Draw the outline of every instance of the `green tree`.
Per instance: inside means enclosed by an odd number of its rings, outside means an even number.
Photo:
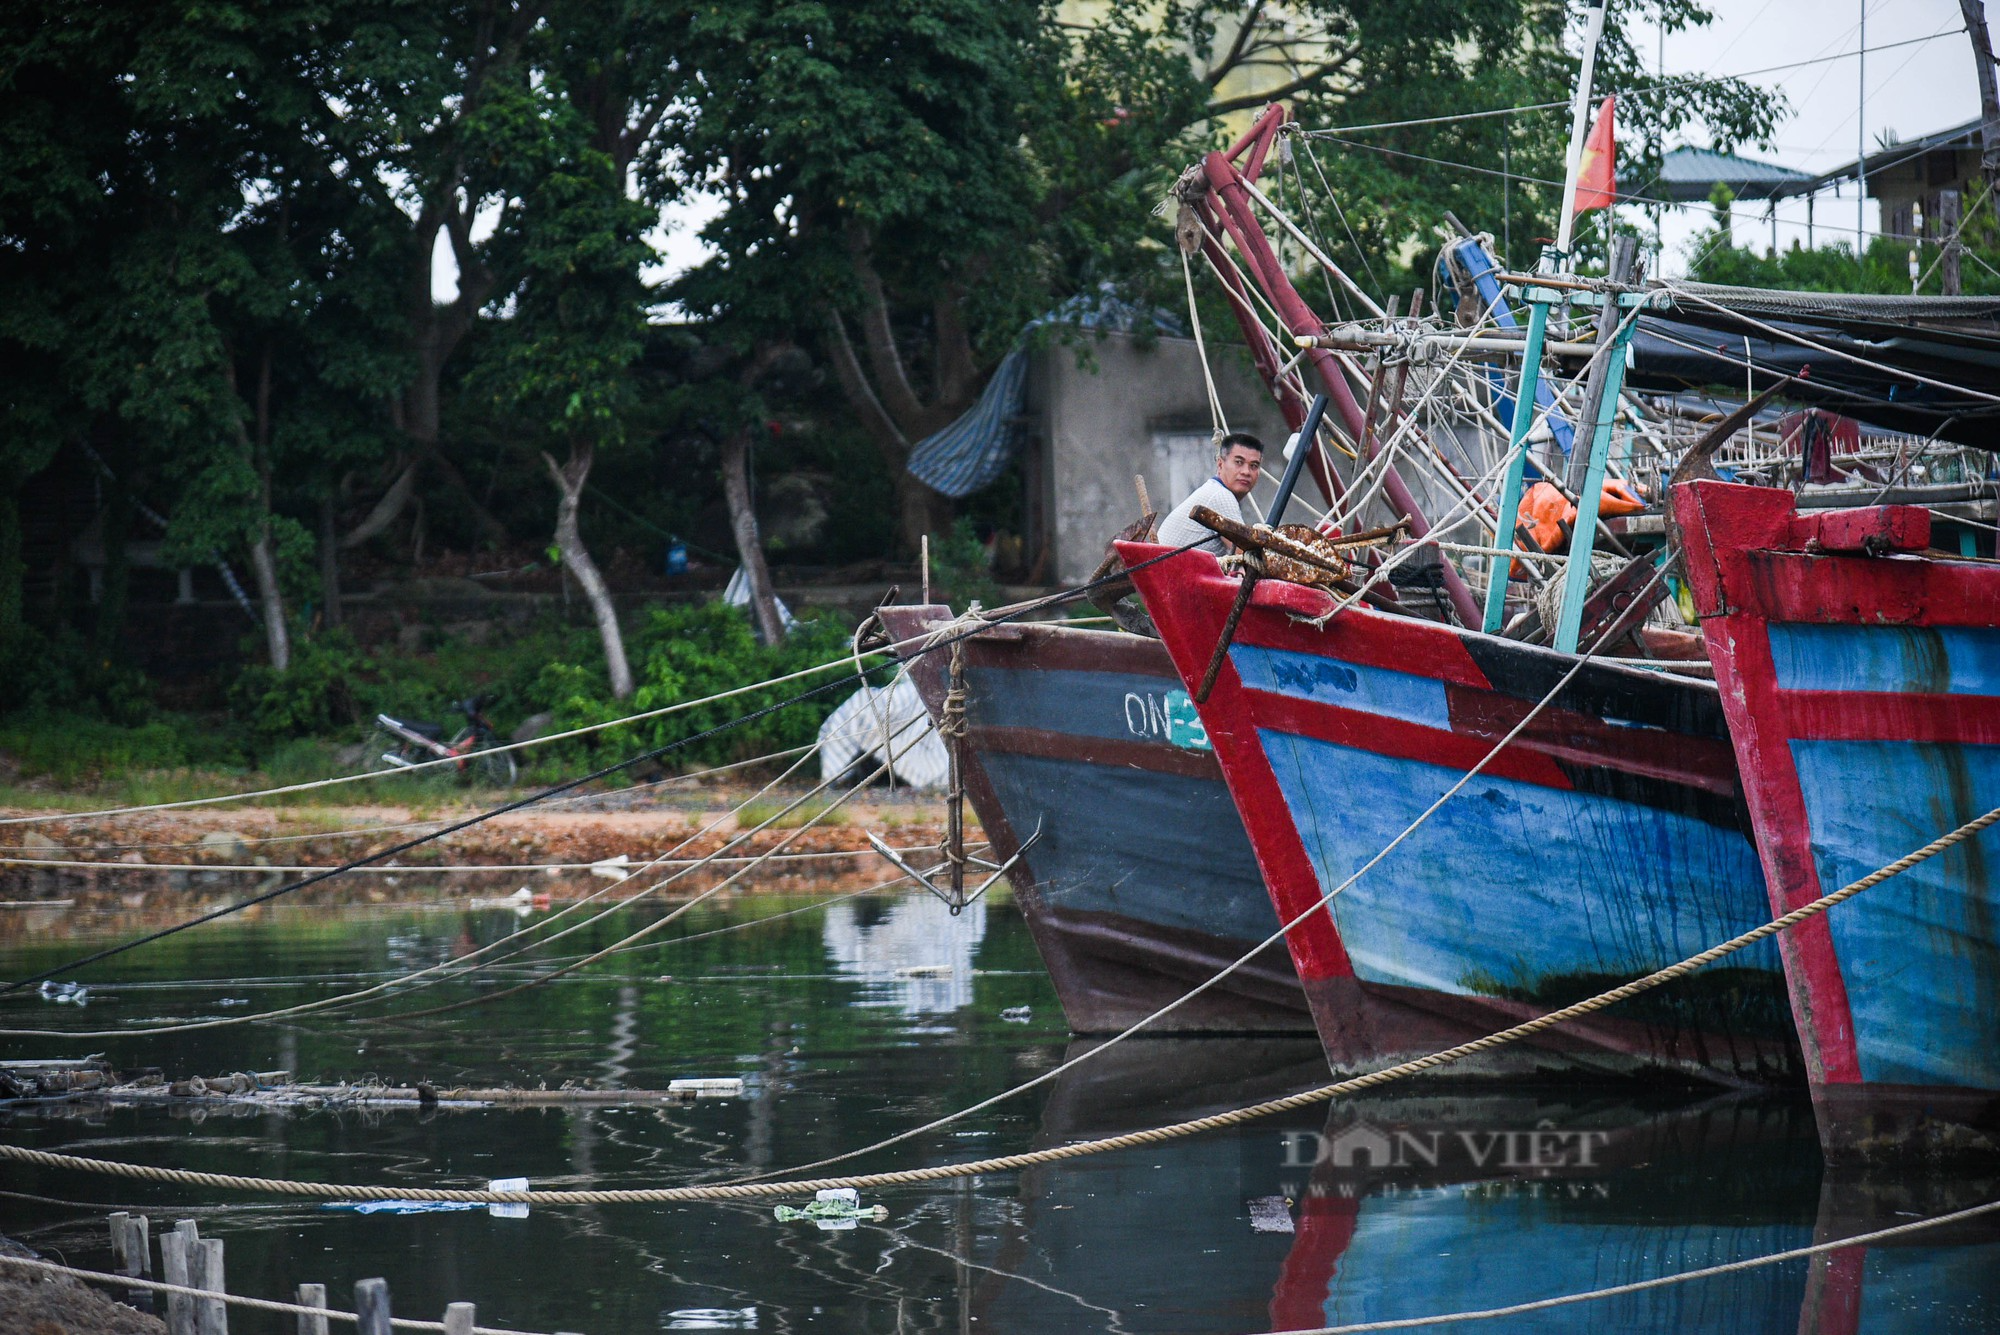
[[[1566,11],[1557,0],[1312,0],[1280,6],[1257,0],[1114,0],[1071,22],[1059,5],[1031,0],[900,0],[775,6],[726,0],[695,12],[687,50],[701,77],[687,104],[688,165],[722,195],[726,208],[706,233],[718,253],[676,289],[687,309],[764,338],[815,341],[897,481],[904,542],[939,528],[948,508],[903,469],[911,444],[960,415],[1028,320],[1073,295],[1111,284],[1142,300],[1173,276],[1151,210],[1178,172],[1241,114],[1286,99],[1302,127],[1419,119],[1494,107],[1567,102],[1576,64],[1561,45]],[[1347,204],[1341,219],[1310,213],[1327,247],[1358,273],[1401,276],[1400,261],[1430,246],[1447,207],[1474,221],[1500,217],[1502,160],[1524,178],[1509,195],[1523,236],[1548,226],[1559,183],[1564,124],[1559,106],[1526,114],[1297,142],[1278,188]],[[1769,132],[1776,101],[1728,81],[1635,96],[1622,109],[1627,179],[1644,178],[1664,136],[1699,120],[1722,145]],[[1682,27],[1711,17],[1695,0],[1636,0],[1616,7],[1599,63],[1601,86],[1629,89],[1647,81],[1627,29],[1637,19]]]
[[[565,568],[581,587],[597,621],[614,699],[629,698],[634,685],[614,602],[580,532],[579,513],[584,490],[599,448],[621,444],[631,396],[629,372],[642,347],[645,295],[638,272],[650,255],[640,236],[652,217],[645,205],[629,196],[613,157],[590,144],[590,126],[552,72],[510,109],[523,129],[516,152],[546,154],[537,179],[524,195],[520,216],[521,277],[515,314],[496,331],[503,396],[527,410],[549,435],[565,442],[566,456],[560,463],[546,450],[541,456],[559,493],[555,538]]]

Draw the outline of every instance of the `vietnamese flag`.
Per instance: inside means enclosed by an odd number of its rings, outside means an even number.
[[[1610,207],[1616,202],[1614,123],[1615,96],[1606,96],[1584,146],[1580,159],[1577,189],[1572,217],[1594,209]]]

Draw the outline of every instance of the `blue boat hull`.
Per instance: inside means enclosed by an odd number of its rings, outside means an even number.
[[[1044,625],[1000,627],[966,642],[967,795],[999,862],[1040,834],[1009,879],[1075,1033],[1122,1031],[1180,998],[1274,935],[1279,925],[1232,799],[1162,646],[1146,637]],[[1148,1029],[1149,1033],[1311,1033],[1313,1020],[1282,942],[1262,950],[1247,965]],[[949,608],[885,607],[878,614],[893,640],[913,639],[950,620]],[[948,682],[948,655],[934,652],[912,661],[911,675],[934,718],[939,716]]]

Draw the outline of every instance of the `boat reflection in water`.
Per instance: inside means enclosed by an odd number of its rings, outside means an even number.
[[[1539,1300],[1777,1253],[1993,1197],[1986,1183],[1930,1197],[1915,1188],[1823,1179],[1810,1105],[1801,1097],[1707,1092],[1509,1090],[1481,1086],[1412,1086],[1200,1136],[1037,1168],[1022,1175],[1019,1207],[973,1251],[969,1308],[983,1330],[1266,1331],[1417,1317]],[[1889,1332],[1992,1328],[2000,1318],[2000,1220],[1993,1225],[1829,1254],[1461,1327],[1489,1331]],[[1320,1081],[1309,1042],[1180,1039],[1129,1042],[1061,1079],[1045,1110],[1037,1146],[1062,1144],[1237,1107]]]
[[[856,1005],[893,1009],[911,1017],[946,1014],[966,1008],[973,1000],[974,959],[987,930],[986,905],[977,901],[955,916],[944,902],[928,894],[890,898],[866,898],[833,904],[825,912],[823,939],[828,958],[837,971],[861,979],[865,988]]]
[[[1812,1257],[1799,1335],[1876,1335],[1881,1332],[1990,1331],[2000,1327],[2000,1211],[1959,1223]],[[1822,1183],[1814,1243],[1823,1243],[1904,1225],[2000,1199],[2000,1174],[1989,1170],[1980,1176],[1894,1176],[1874,1170],[1831,1169]]]

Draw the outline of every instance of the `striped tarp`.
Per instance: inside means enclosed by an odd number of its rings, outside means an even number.
[[[917,443],[907,462],[908,471],[934,490],[951,498],[962,498],[994,482],[1005,472],[1019,444],[1017,421],[1022,409],[1028,365],[1027,353],[1018,347],[1003,359],[977,403],[947,427]]]

